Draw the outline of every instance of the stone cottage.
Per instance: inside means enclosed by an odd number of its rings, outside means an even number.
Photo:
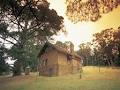
[[[82,65],[81,64],[81,57],[74,52],[74,46],[71,42],[68,49],[65,49],[52,44],[47,42],[47,44],[46,42],[42,49],[38,55],[39,63],[38,67],[39,73],[39,75],[46,76],[58,76],[62,75],[75,73],[79,72],[80,69]]]

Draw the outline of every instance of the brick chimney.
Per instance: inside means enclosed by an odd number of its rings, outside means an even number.
[[[74,51],[74,47],[73,43],[70,42],[70,53],[73,53]]]
[[[71,53],[75,52],[74,51],[74,46],[72,42],[68,41],[69,42],[66,42],[68,52]]]

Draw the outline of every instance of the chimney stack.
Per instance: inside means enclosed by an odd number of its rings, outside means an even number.
[[[66,42],[68,52],[70,53],[74,53],[74,46],[72,42],[68,41],[69,42]]]
[[[72,42],[70,42],[70,53],[74,53],[74,46]]]

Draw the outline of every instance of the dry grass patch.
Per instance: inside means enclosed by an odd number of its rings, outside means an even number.
[[[88,66],[90,67],[85,67],[83,68],[82,79],[79,78],[79,73],[70,75],[67,75],[55,77],[46,77],[40,76],[40,77],[36,74],[32,74],[28,76],[9,77],[0,77],[0,90],[120,90],[120,69],[116,68],[110,68],[102,67],[100,73],[98,67],[92,67]]]

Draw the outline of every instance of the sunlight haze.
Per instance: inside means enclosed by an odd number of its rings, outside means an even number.
[[[52,8],[56,10],[59,16],[60,15],[64,17],[64,24],[68,33],[69,34],[65,35],[62,33],[61,32],[58,36],[54,36],[55,41],[58,41],[56,40],[64,42],[66,41],[70,41],[74,44],[75,48],[75,50],[78,50],[79,49],[78,46],[79,45],[82,43],[88,42],[92,40],[93,37],[92,36],[94,33],[99,32],[102,30],[109,28],[113,28],[117,29],[115,28],[119,27],[120,21],[120,6],[116,9],[115,9],[111,12],[107,14],[102,15],[102,19],[101,17],[98,21],[94,22],[80,22],[76,24],[73,23],[69,20],[68,19],[66,15],[65,14],[66,11],[65,0],[47,0],[50,2],[50,6],[51,10]]]

